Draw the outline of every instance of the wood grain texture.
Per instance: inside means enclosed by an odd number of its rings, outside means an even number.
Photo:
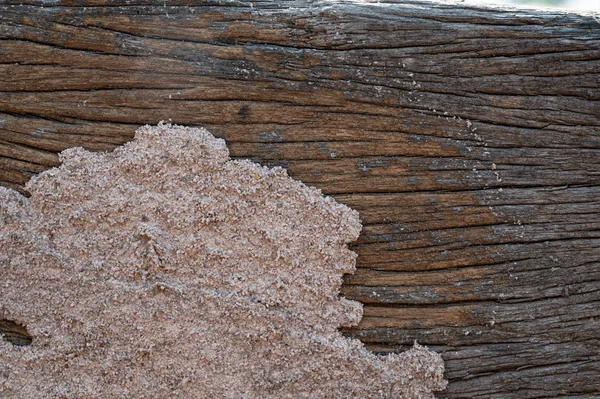
[[[475,8],[463,5],[408,2],[295,1],[253,2],[179,0],[168,4],[157,0],[4,1],[0,7],[0,184],[20,190],[31,176],[58,164],[57,151],[74,146],[108,151],[130,139],[138,125],[166,120],[185,125],[204,126],[227,141],[233,156],[287,168],[291,175],[360,211],[365,228],[354,249],[359,254],[357,274],[347,277],[342,293],[365,304],[365,317],[358,328],[344,331],[379,352],[402,351],[415,340],[443,353],[450,386],[442,398],[600,398],[600,24],[597,17],[551,12]]]
[[[0,334],[2,337],[2,339],[16,346],[26,346],[32,344],[32,337],[25,328],[21,325],[13,321],[4,319],[0,319]]]

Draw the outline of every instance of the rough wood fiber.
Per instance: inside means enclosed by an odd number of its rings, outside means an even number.
[[[353,250],[359,253],[357,274],[347,278],[343,293],[366,304],[363,323],[345,333],[363,339],[374,351],[402,351],[416,339],[442,352],[451,384],[441,398],[583,398],[600,396],[600,363],[598,333],[600,326],[600,25],[595,17],[549,12],[493,10],[415,2],[382,3],[286,1],[274,2],[207,2],[179,1],[165,7],[163,1],[133,1],[122,7],[115,1],[92,0],[67,2],[4,1],[0,13],[0,179],[5,186],[21,189],[30,176],[58,163],[56,152],[78,144],[94,150],[108,150],[130,139],[137,125],[168,119],[181,124],[205,126],[227,141],[233,155],[287,168],[291,176],[315,186],[361,212],[364,230]]]

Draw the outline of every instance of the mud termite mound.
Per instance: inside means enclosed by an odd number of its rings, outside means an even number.
[[[230,160],[224,140],[214,138],[206,130],[161,124],[139,128],[135,140],[109,153],[92,153],[77,147],[61,153],[62,165],[39,175],[27,185],[31,198],[0,186],[0,319],[26,330],[33,340],[30,345],[19,345],[0,339],[0,395],[4,398],[323,398],[432,398],[432,391],[444,389],[442,358],[418,345],[405,353],[379,357],[367,351],[358,340],[343,337],[337,328],[357,324],[362,316],[362,304],[339,297],[343,273],[353,273],[356,255],[346,245],[357,238],[361,227],[357,212],[288,177],[284,169],[270,169],[248,161]]]

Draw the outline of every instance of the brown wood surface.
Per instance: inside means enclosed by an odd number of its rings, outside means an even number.
[[[13,321],[4,319],[0,319],[0,334],[2,335],[2,339],[14,345],[19,346],[26,346],[32,344],[32,338],[24,326]]]
[[[118,0],[2,1],[0,8],[0,184],[21,190],[31,176],[58,164],[57,152],[72,146],[108,151],[130,139],[137,125],[167,120],[180,124],[204,126],[227,141],[233,156],[287,168],[291,175],[360,211],[365,230],[356,244],[359,271],[346,279],[343,294],[366,303],[362,324],[344,333],[362,339],[375,352],[403,350],[415,340],[441,352],[447,363],[448,390],[440,398],[600,398],[600,23],[597,17],[551,12],[482,9],[464,5],[416,2],[284,1],[265,2]]]

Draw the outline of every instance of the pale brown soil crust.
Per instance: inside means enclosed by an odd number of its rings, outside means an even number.
[[[362,316],[362,304],[339,297],[343,273],[353,273],[356,255],[346,245],[357,238],[361,228],[357,212],[288,177],[284,169],[270,169],[248,161],[231,161],[224,141],[213,137],[206,130],[161,124],[139,128],[135,140],[109,153],[92,153],[77,147],[61,153],[62,165],[39,175],[27,185],[31,198],[0,186],[0,320],[9,320],[26,329],[33,339],[30,345],[16,345],[0,339],[0,398],[432,398],[432,392],[445,387],[441,357],[419,345],[404,353],[379,357],[366,350],[360,341],[342,336],[338,327],[356,325]]]

